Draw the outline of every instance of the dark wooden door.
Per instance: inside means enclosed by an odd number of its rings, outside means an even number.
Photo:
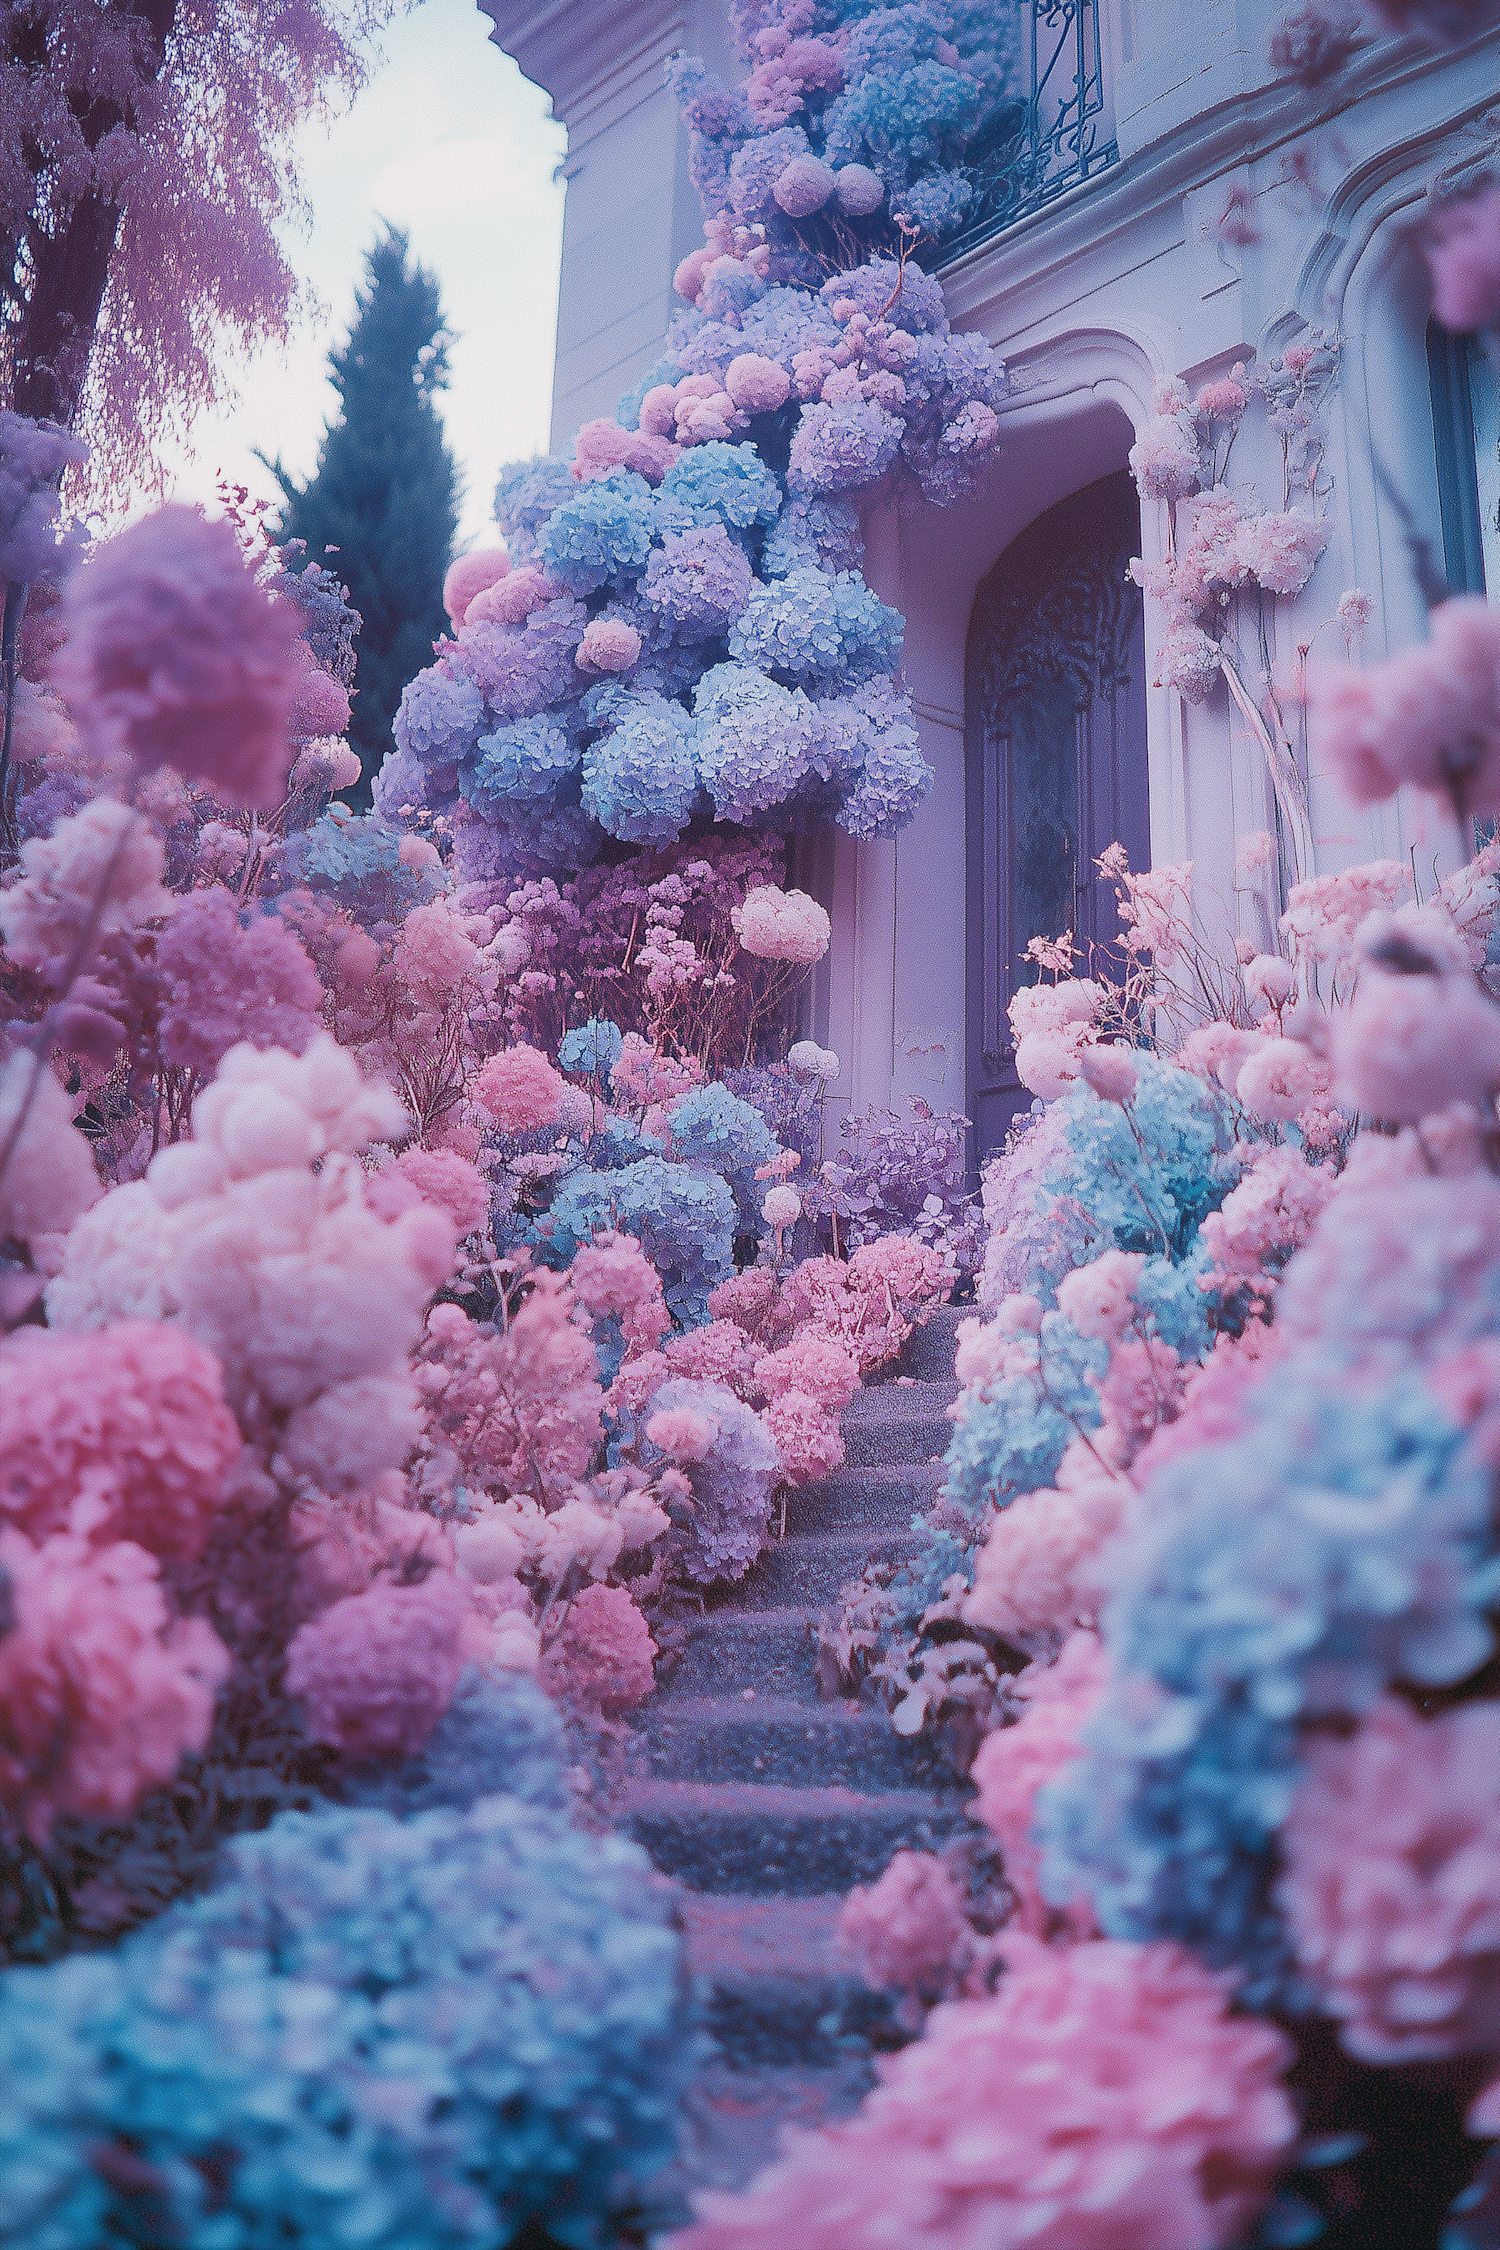
[[[1012,1119],[1032,1102],[1016,1076],[1006,1009],[1017,985],[1037,974],[1022,956],[1031,936],[1071,931],[1082,946],[1106,947],[1119,935],[1114,892],[1093,863],[1112,841],[1120,841],[1136,869],[1150,864],[1142,598],[1126,572],[1140,545],[1138,501],[1128,472],[1092,485],[1049,510],[1012,543],[978,591],[969,632],[966,682],[968,1100],[979,1163],[1003,1142]]]

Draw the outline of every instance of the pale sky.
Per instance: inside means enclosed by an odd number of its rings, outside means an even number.
[[[567,146],[563,128],[550,117],[548,100],[486,36],[491,27],[472,0],[427,0],[387,30],[380,44],[384,59],[346,116],[304,131],[302,173],[313,228],[287,235],[288,256],[322,301],[322,311],[300,324],[286,352],[269,351],[242,375],[239,403],[196,424],[193,460],[181,462],[173,480],[178,496],[212,503],[220,470],[259,497],[275,498],[274,481],[252,456],[257,446],[301,476],[309,472],[337,397],[326,377],[326,354],[347,331],[364,255],[385,219],[409,232],[415,255],[436,273],[455,342],[443,411],[449,443],[464,482],[460,544],[485,544],[492,535],[491,500],[499,464],[546,447],[549,422],[563,193],[553,176]]]

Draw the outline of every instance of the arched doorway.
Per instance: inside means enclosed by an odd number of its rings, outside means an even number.
[[[1093,863],[1112,841],[1123,843],[1133,867],[1150,864],[1142,597],[1127,577],[1128,562],[1140,549],[1139,507],[1131,477],[1120,471],[1049,509],[1011,544],[980,587],[969,630],[966,673],[967,1001],[968,1100],[979,1163],[1003,1143],[1010,1121],[1032,1101],[1016,1077],[1006,1009],[1017,984],[1035,975],[1021,957],[1032,935],[1073,932],[1081,944],[1107,945],[1118,933],[1114,893]]]

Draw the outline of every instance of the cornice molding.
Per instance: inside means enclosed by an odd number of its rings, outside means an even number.
[[[478,8],[492,21],[491,39],[518,62],[523,74],[550,94],[557,117],[587,135],[590,110],[613,103],[622,87],[638,79],[684,41],[685,9],[680,0],[558,0],[477,0]]]

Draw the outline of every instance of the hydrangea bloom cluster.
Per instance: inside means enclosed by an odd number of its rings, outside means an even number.
[[[449,2249],[509,2240],[531,2220],[582,2249],[670,2155],[687,2038],[669,1897],[635,1846],[581,1835],[554,1814],[495,1795],[464,1811],[425,1811],[404,1822],[376,1809],[290,1814],[232,1848],[224,1880],[204,1899],[179,1906],[110,1953],[0,1978],[0,2049],[14,2097],[1,2133],[8,2230],[17,2244],[83,2247],[132,2222],[144,2199],[174,2240],[191,2245],[324,2235],[355,2223],[368,2243]]]

